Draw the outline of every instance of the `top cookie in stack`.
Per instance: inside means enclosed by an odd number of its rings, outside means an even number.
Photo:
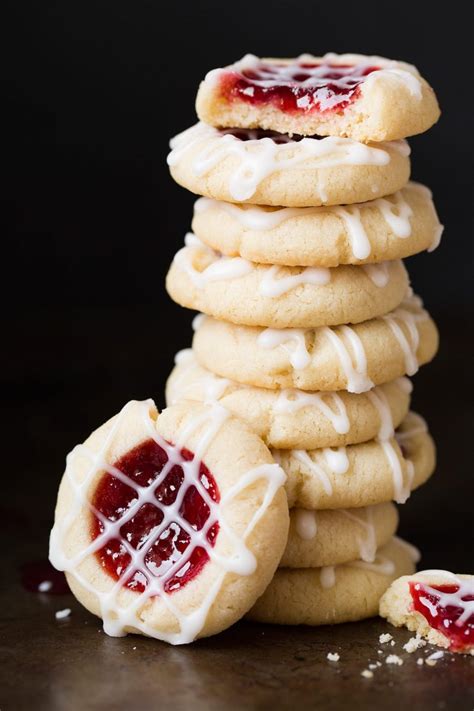
[[[434,92],[413,66],[381,58],[333,54],[320,58],[305,55],[293,60],[259,59],[250,55],[230,67],[210,71],[199,90],[196,106],[201,122],[174,138],[168,160],[174,180],[200,196],[196,203],[192,230],[173,262],[167,278],[167,291],[177,303],[205,314],[196,321],[192,352],[181,353],[167,386],[168,404],[183,399],[216,400],[246,421],[265,440],[288,475],[286,487],[291,513],[290,535],[280,571],[251,615],[261,621],[318,623],[360,618],[376,612],[380,595],[400,572],[414,570],[412,555],[389,542],[398,522],[391,500],[404,503],[412,491],[426,481],[434,470],[435,450],[422,419],[408,413],[410,384],[401,376],[412,375],[435,355],[438,343],[437,328],[411,290],[402,258],[437,247],[442,230],[428,189],[410,181],[409,147],[404,138],[428,129],[440,116]],[[358,599],[343,589],[354,590],[361,565],[370,590],[362,585]],[[288,592],[299,590],[301,605],[285,600]],[[346,608],[333,602],[342,597],[353,602]]]

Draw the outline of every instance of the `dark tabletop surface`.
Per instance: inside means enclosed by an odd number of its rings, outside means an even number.
[[[144,360],[141,349],[122,348],[123,333],[133,327],[138,341],[156,315],[153,310],[77,310],[66,314],[59,308],[26,312],[11,325],[15,332],[15,352],[2,385],[12,427],[4,460],[3,547],[6,575],[0,590],[1,634],[0,711],[27,709],[167,709],[306,708],[399,709],[409,705],[418,710],[474,708],[474,658],[447,655],[433,667],[417,665],[416,659],[432,652],[431,648],[409,655],[401,647],[411,635],[406,630],[393,630],[380,620],[310,629],[258,625],[242,622],[221,635],[186,647],[174,647],[141,637],[109,638],[102,632],[100,622],[80,607],[71,596],[36,595],[21,587],[19,573],[22,563],[44,559],[56,492],[66,452],[129,399],[154,396],[160,405],[164,381],[177,348],[189,342],[188,313],[175,326],[180,338],[167,339]],[[401,508],[401,534],[423,549],[422,567],[448,568],[460,572],[472,572],[472,498],[474,491],[472,471],[472,371],[468,368],[470,340],[466,338],[465,317],[438,314],[443,348],[434,363],[420,371],[415,380],[414,405],[428,421],[438,447],[439,462],[436,475]],[[391,653],[397,653],[405,663],[401,666],[381,665],[370,680],[361,677],[362,669]],[[379,634],[390,630],[397,642],[379,654]],[[56,621],[54,612],[69,606],[73,612],[68,620]],[[328,662],[327,652],[339,652],[340,662]],[[463,379],[463,387],[454,387],[455,378]],[[48,339],[43,337],[46,322]]]

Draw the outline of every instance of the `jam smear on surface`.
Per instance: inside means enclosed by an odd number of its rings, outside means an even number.
[[[304,113],[333,111],[342,112],[359,94],[359,88],[369,74],[381,68],[362,64],[356,65],[336,65],[328,63],[305,63],[285,64],[261,62],[254,67],[225,72],[221,79],[221,93],[230,100],[237,99],[253,105],[272,104],[281,111],[289,113]]]
[[[55,569],[48,560],[38,560],[29,562],[22,565],[20,569],[20,577],[23,587],[28,591],[37,593],[57,595],[61,595],[71,593],[64,573]]]
[[[195,485],[186,479],[183,467],[179,463],[172,466],[163,477],[159,477],[168,461],[166,450],[151,439],[137,446],[112,465],[123,474],[125,481],[106,472],[99,482],[91,502],[93,510],[115,524],[124,518],[124,522],[120,527],[116,525],[114,533],[95,554],[102,567],[117,581],[127,572],[123,585],[136,592],[143,592],[154,577],[160,578],[165,592],[170,593],[181,588],[198,574],[209,559],[207,549],[193,541],[193,531],[199,532],[205,527],[210,515],[209,506]],[[198,475],[201,484],[212,501],[217,503],[219,499],[218,486],[207,468],[201,461]],[[92,540],[104,532],[104,524],[97,514],[93,512],[91,528]],[[220,527],[216,520],[208,529],[206,536],[208,543],[213,546]],[[133,549],[144,554],[141,565],[134,566],[131,554],[127,551],[124,541]],[[143,502],[132,518],[127,517],[127,511],[135,504],[141,494]],[[182,497],[177,516],[167,509],[175,503],[178,496]],[[181,456],[186,461],[193,461],[194,455],[187,450],[181,450]]]
[[[461,587],[455,584],[433,585],[425,585],[419,582],[412,581],[409,585],[412,599],[413,609],[420,613],[427,621],[429,625],[447,637],[450,641],[450,651],[462,651],[467,648],[474,646],[474,611],[459,624],[459,620],[467,608],[462,604],[474,601],[474,591],[467,590],[465,594],[457,595]]]

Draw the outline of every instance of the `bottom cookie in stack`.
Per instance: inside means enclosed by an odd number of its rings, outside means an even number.
[[[392,582],[400,576],[412,574],[419,556],[418,551],[408,543],[396,537],[392,537],[389,542],[379,549],[373,562],[358,560],[333,566],[300,568],[282,568],[278,569],[271,583],[246,617],[259,622],[294,625],[314,625],[333,624],[360,620],[377,615],[380,598]]]

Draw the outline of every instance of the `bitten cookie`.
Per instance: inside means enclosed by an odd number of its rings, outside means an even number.
[[[378,433],[382,424],[382,415],[377,405],[380,400],[386,401],[394,428],[399,425],[408,412],[412,387],[411,382],[405,377],[377,387],[367,393],[353,394],[346,391],[332,392],[306,392],[292,389],[274,390],[242,385],[216,375],[199,365],[191,348],[176,354],[176,365],[167,382],[166,397],[168,405],[187,399],[205,402],[217,400],[235,415],[246,421],[253,430],[270,446],[283,449],[314,449],[326,447],[335,447],[367,441],[375,437]]]
[[[238,256],[258,263],[297,266],[335,267],[341,264],[354,264],[375,263],[407,257],[426,249],[431,251],[438,246],[443,229],[433,204],[431,192],[424,186],[411,182],[395,194],[355,205],[305,208],[271,207],[229,203],[200,197],[195,204],[192,226],[196,235],[209,246],[228,256]]]
[[[263,128],[291,134],[347,136],[364,142],[397,139],[424,132],[438,120],[440,112],[434,92],[415,67],[406,63],[375,56],[331,53],[321,57],[305,54],[293,59],[260,58],[249,54],[232,65],[210,71],[200,86],[196,103],[197,115],[205,123],[220,127]]]
[[[334,509],[367,506],[392,500],[403,503],[407,500],[411,492],[427,481],[434,471],[436,457],[434,443],[427,431],[425,422],[416,413],[410,413],[397,430],[394,437],[381,438],[337,449],[303,450],[273,450],[273,455],[287,473],[286,490],[290,507],[299,507],[307,509]]]
[[[171,298],[180,305],[232,323],[275,328],[327,326],[362,322],[393,310],[401,303],[409,285],[407,271],[400,260],[374,265],[352,266],[347,265],[331,269],[318,267],[286,267],[257,264],[238,257],[225,257],[208,247],[190,233],[186,239],[186,246],[176,254],[167,276],[166,287]]]
[[[279,568],[269,586],[248,614],[248,619],[260,622],[291,625],[314,625],[333,624],[364,619],[377,615],[380,598],[392,581],[399,576],[413,573],[418,556],[417,551],[398,538],[393,538],[390,542],[379,550],[373,563],[360,561],[332,567],[297,569]]]
[[[474,575],[458,575],[442,570],[425,570],[410,576],[405,576],[393,582],[380,601],[380,615],[396,626],[404,626],[432,643],[454,652],[474,654]]]
[[[358,559],[373,562],[380,547],[386,544],[395,533],[398,525],[398,515],[396,507],[390,502],[376,505],[352,509],[344,509],[320,511],[294,508],[290,511],[290,528],[287,546],[280,562],[280,567],[297,568],[313,568],[346,563]]]
[[[288,509],[283,487],[284,475],[259,437],[219,405],[178,404],[159,415],[152,400],[128,403],[119,414],[100,427],[68,456],[66,471],[61,482],[50,544],[50,560],[57,569],[64,570],[73,593],[88,610],[102,618],[105,631],[114,637],[136,632],[178,645],[221,631],[243,616],[270,581],[286,545],[288,529]]]
[[[202,320],[194,335],[193,349],[199,363],[219,375],[245,384],[273,389],[282,388],[294,388],[317,391],[346,390],[356,393],[365,392],[374,386],[402,376],[416,373],[419,366],[430,361],[436,353],[438,346],[438,333],[435,325],[418,300],[412,298],[405,301],[393,312],[352,326],[324,327],[313,329],[266,329],[232,324],[207,317]]]
[[[172,139],[168,162],[172,176],[179,184],[196,194],[230,202],[244,202],[274,206],[300,207],[326,205],[339,205],[362,202],[394,193],[405,185],[410,175],[409,147],[405,141],[363,144],[348,138],[329,137],[291,138],[287,135],[235,129],[218,129],[199,123]]]

